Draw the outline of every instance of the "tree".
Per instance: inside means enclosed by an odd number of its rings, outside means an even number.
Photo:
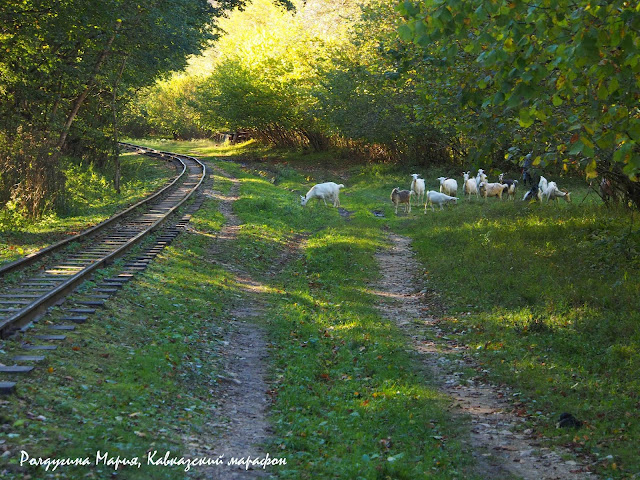
[[[189,55],[198,54],[215,36],[213,22],[228,10],[244,4],[243,0],[222,0],[214,7],[205,0],[151,0],[143,3],[130,0],[111,0],[100,2],[85,0],[62,0],[54,3],[43,0],[10,1],[0,12],[0,50],[4,53],[0,59],[0,90],[4,99],[0,103],[0,199],[19,205],[32,215],[40,214],[62,192],[64,181],[59,172],[59,157],[70,147],[69,136],[75,136],[72,143],[76,146],[83,137],[100,135],[114,139],[114,115],[93,115],[99,106],[105,104],[114,111],[131,96],[132,92],[152,83],[161,75],[184,68]],[[94,132],[85,132],[83,128],[92,128]]]
[[[295,1],[295,11],[285,10],[266,0],[256,0],[242,12],[236,12],[219,25],[226,33],[216,45],[215,53],[212,57],[213,71],[203,83],[198,94],[197,103],[202,120],[208,129],[247,129],[268,142],[279,145],[302,145],[317,149],[327,148],[328,144],[318,112],[317,98],[310,93],[319,81],[318,68],[325,58],[329,46],[342,40],[346,34],[347,17],[358,10],[354,1]]]
[[[526,3],[503,0],[488,2],[473,0],[468,2],[436,0],[418,3],[406,0],[397,7],[407,21],[398,29],[402,40],[420,49],[444,70],[457,70],[458,89],[443,99],[454,103],[463,115],[461,123],[482,132],[497,131],[502,139],[511,138],[514,144],[527,143],[526,138],[532,138],[537,151],[537,163],[580,163],[588,180],[607,168],[620,169],[634,183],[640,173],[640,115],[638,109],[640,94],[640,44],[637,33],[640,28],[640,13],[634,4],[620,0],[604,2],[538,0]],[[639,196],[632,200],[638,205]]]
[[[319,66],[321,81],[313,93],[318,99],[319,113],[332,133],[370,145],[375,145],[384,151],[386,156],[409,163],[424,163],[448,161],[460,157],[459,147],[455,134],[445,122],[436,120],[448,118],[441,109],[439,116],[432,118],[427,114],[430,104],[418,88],[425,72],[425,63],[415,50],[398,45],[396,30],[399,17],[393,9],[394,2],[383,0],[368,2],[359,19],[353,25],[345,41],[334,46],[329,53],[331,61]]]

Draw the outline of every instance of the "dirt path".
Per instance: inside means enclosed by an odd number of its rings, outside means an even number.
[[[423,271],[410,248],[410,239],[392,233],[389,237],[391,248],[380,251],[375,255],[385,276],[376,287],[380,299],[379,308],[385,317],[395,321],[410,339],[413,347],[420,355],[420,359],[433,373],[434,378],[438,379],[440,389],[450,396],[454,412],[468,416],[472,425],[471,429],[470,444],[478,464],[477,473],[488,479],[498,479],[521,478],[527,480],[577,479],[594,478],[577,460],[563,460],[559,454],[541,446],[531,431],[518,432],[517,426],[525,420],[512,413],[516,407],[505,399],[512,396],[509,391],[477,380],[461,383],[456,371],[461,369],[461,364],[474,365],[470,355],[462,354],[462,360],[450,360],[446,354],[465,352],[466,348],[450,340],[445,347],[424,340],[426,330],[430,330],[429,339],[438,334],[437,319],[428,315],[423,293],[416,293],[416,286],[422,284],[422,279],[416,278],[416,272]],[[568,453],[564,458],[570,458],[572,454]]]
[[[190,456],[214,458],[224,455],[225,465],[197,469],[197,478],[232,480],[248,478],[268,478],[270,469],[249,469],[227,466],[226,461],[233,457],[265,458],[266,453],[259,446],[269,437],[269,425],[266,417],[269,401],[267,396],[266,361],[268,350],[265,333],[255,320],[264,314],[266,307],[261,297],[269,291],[269,287],[254,280],[236,264],[226,263],[225,252],[235,240],[241,227],[241,222],[233,213],[233,202],[238,199],[239,181],[220,170],[214,168],[217,174],[224,176],[232,182],[230,193],[226,196],[215,190],[210,195],[220,201],[219,209],[227,222],[218,234],[209,252],[210,259],[233,275],[238,294],[232,305],[227,305],[228,326],[221,354],[223,358],[223,372],[218,377],[218,394],[215,419],[207,427],[206,431],[186,440],[191,448]]]

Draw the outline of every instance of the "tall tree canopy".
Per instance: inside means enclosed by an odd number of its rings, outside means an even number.
[[[317,102],[311,93],[321,81],[317,71],[325,61],[328,49],[346,35],[349,23],[347,19],[358,11],[353,2],[335,1],[294,1],[295,11],[286,10],[266,0],[255,0],[245,10],[236,13],[220,23],[226,33],[217,44],[212,73],[203,81],[196,102],[203,123],[209,129],[248,129],[261,138],[280,145],[307,144],[315,148],[324,148],[326,143],[317,113]]]
[[[220,0],[213,5],[206,0],[152,0],[141,2],[126,0],[64,0],[53,2],[42,0],[8,0],[0,11],[0,94],[0,201],[10,202],[35,214],[42,212],[61,190],[64,180],[59,174],[58,162],[62,153],[72,148],[83,152],[89,144],[93,151],[108,152],[114,136],[117,109],[133,91],[151,83],[159,76],[184,67],[189,55],[199,54],[215,35],[214,21],[230,9],[244,5],[244,0]]]
[[[479,0],[464,1],[436,0],[417,2],[406,0],[397,7],[407,21],[399,30],[400,38],[421,50],[435,70],[455,73],[448,77],[456,83],[445,99],[458,106],[465,124],[500,141],[520,144],[535,152],[542,163],[580,161],[588,178],[596,177],[597,172],[616,168],[635,181],[640,174],[640,109],[640,9],[635,2],[620,0],[595,2],[587,0],[567,1],[536,0],[528,2],[501,0],[488,2]]]

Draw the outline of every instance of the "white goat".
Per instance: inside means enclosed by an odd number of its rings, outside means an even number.
[[[518,180],[508,179],[504,179],[504,173],[500,173],[499,178],[499,183],[506,185],[505,191],[502,193],[507,193],[509,199],[514,200],[515,198],[515,192],[518,184]]]
[[[392,190],[390,198],[392,202],[395,206],[395,213],[397,214],[399,204],[404,204],[405,213],[411,213],[411,197],[414,193],[413,191],[405,190],[400,190],[398,186]]]
[[[542,193],[546,190],[548,186],[548,182],[546,178],[542,176],[540,176],[537,188],[534,184],[530,190],[526,192],[523,198],[523,201],[536,201],[534,200],[542,201]]]
[[[326,201],[327,199],[333,202],[333,207],[339,207],[340,205],[339,196],[340,188],[344,188],[344,184],[337,184],[333,182],[327,182],[315,185],[307,192],[306,196],[301,196],[301,205],[305,206],[310,199],[314,198],[323,199],[325,206],[327,205]]]
[[[480,195],[484,197],[486,202],[488,197],[496,196],[502,200],[502,195],[505,189],[506,185],[499,183],[493,183],[481,182],[479,186]]]
[[[538,200],[542,200],[542,193],[546,190],[548,186],[548,182],[546,178],[544,176],[540,176],[539,182],[538,185]]]
[[[425,179],[418,178],[419,174],[412,174],[413,180],[412,180],[410,189],[412,190],[417,197],[417,203],[421,203],[424,197],[425,191]]]
[[[427,205],[430,204],[433,211],[435,211],[434,204],[439,204],[441,211],[443,208],[443,204],[450,203],[457,203],[457,198],[443,193],[429,190],[426,194],[427,200],[425,204],[424,214],[427,210]]]
[[[468,195],[468,199],[470,200],[472,194],[478,196],[477,181],[475,178],[470,178],[470,171],[468,172],[463,172],[464,183],[463,186],[463,191],[465,195]]]
[[[440,182],[440,192],[453,197],[457,197],[457,189],[458,187],[457,182],[455,179],[444,177],[437,177]]]
[[[487,183],[488,179],[483,169],[479,169],[476,176],[476,187],[479,188],[479,185],[483,182]]]
[[[558,189],[556,182],[550,181],[552,182],[548,182],[547,188],[541,194],[542,198],[548,201],[553,200],[557,201],[558,198],[564,198],[564,201],[571,202],[570,192],[563,190]]]

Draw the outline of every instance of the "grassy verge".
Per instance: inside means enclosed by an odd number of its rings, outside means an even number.
[[[306,212],[304,230],[311,234],[304,260],[283,274],[282,287],[291,298],[279,300],[274,325],[280,366],[276,422],[282,447],[299,451],[299,475],[306,469],[322,476],[343,465],[336,459],[347,458],[360,468],[372,455],[357,449],[360,439],[371,448],[373,435],[358,415],[357,400],[348,401],[348,389],[355,397],[385,385],[383,381],[367,391],[361,382],[349,383],[355,377],[338,358],[343,354],[359,366],[358,348],[369,349],[370,327],[375,322],[378,344],[387,349],[375,368],[386,363],[397,341],[390,326],[383,327],[368,306],[371,301],[361,285],[376,270],[369,257],[382,240],[381,228],[389,228],[414,239],[413,245],[426,269],[426,290],[439,293],[437,302],[443,320],[439,325],[472,348],[487,380],[510,385],[518,394],[517,413],[528,420],[523,428],[531,428],[544,440],[595,458],[597,471],[613,478],[626,478],[640,471],[636,445],[640,435],[640,423],[634,412],[639,408],[640,312],[640,229],[630,212],[605,209],[580,179],[555,179],[572,191],[573,203],[557,205],[465,200],[441,213],[416,209],[409,215],[395,215],[387,196],[394,185],[408,186],[410,172],[379,166],[333,171],[334,178],[347,178],[341,205],[354,213],[347,224],[333,210],[312,205]],[[258,165],[263,180],[291,192],[282,196],[250,186],[244,192],[260,205],[270,204],[261,214],[264,223],[282,222],[287,208],[297,211],[294,191],[330,177],[326,171],[302,169],[296,178],[292,166]],[[555,428],[561,412],[570,412],[585,423],[579,431]],[[395,381],[403,382],[400,354],[392,360]],[[349,423],[336,404],[357,415],[356,423]],[[284,224],[297,232],[302,226],[293,218]],[[422,174],[430,180],[445,172],[435,169]],[[372,376],[366,367],[360,377],[381,379],[379,370]],[[324,443],[335,435],[343,449]],[[391,412],[393,407],[386,404],[380,411]],[[278,214],[267,220],[275,205]],[[383,218],[374,217],[373,210],[383,213]],[[433,190],[438,181],[427,180]],[[357,470],[344,470],[345,477]],[[244,218],[251,220],[249,207]],[[361,276],[358,265],[368,273]]]
[[[311,169],[294,163],[259,161],[246,168],[225,161],[218,164],[240,179],[241,196],[233,210],[245,223],[226,255],[269,286],[265,321],[272,345],[273,441],[267,446],[272,456],[287,457],[288,466],[277,471],[282,478],[470,478],[471,458],[463,446],[464,426],[445,412],[446,400],[434,389],[395,326],[379,316],[367,286],[379,273],[372,257],[377,248],[383,248],[387,229],[413,237],[413,246],[426,270],[426,290],[439,293],[440,327],[471,346],[487,380],[510,385],[519,396],[518,413],[541,438],[596,457],[599,472],[610,478],[628,478],[640,471],[637,449],[640,425],[638,417],[640,345],[638,322],[640,232],[629,213],[604,210],[578,181],[560,180],[573,190],[574,203],[558,205],[465,201],[444,211],[395,215],[388,196],[394,186],[408,187],[411,171],[397,171],[388,166],[350,167],[338,170],[331,161]],[[223,224],[212,200],[196,215],[194,232],[181,238],[140,281],[128,287],[123,300],[102,315],[63,355],[32,377],[20,396],[3,405],[2,449],[16,453],[21,447],[42,455],[60,451],[75,455],[104,446],[122,455],[142,454],[151,447],[180,454],[181,436],[196,431],[210,415],[211,378],[217,370],[216,350],[225,309],[238,298],[232,276],[207,262],[207,239]],[[347,185],[341,196],[342,206],[353,214],[348,219],[314,201],[302,209],[297,195],[317,181],[339,180]],[[567,410],[586,423],[580,430],[555,429],[558,414]],[[294,240],[305,246],[283,263],[283,253]],[[149,471],[125,469],[120,478],[149,478]],[[152,474],[182,479],[183,470],[159,469]],[[433,190],[441,170],[422,172]],[[230,183],[217,176],[222,192],[228,192]],[[207,156],[216,150],[209,143],[200,147]],[[83,362],[82,368],[73,365],[75,355]]]
[[[229,275],[205,260],[209,235],[219,229],[216,200],[207,200],[200,212],[196,232],[183,234],[174,241],[143,274],[139,275],[88,322],[69,334],[58,350],[49,354],[44,365],[40,364],[30,375],[20,378],[16,395],[3,398],[0,416],[0,447],[4,453],[0,474],[4,478],[106,478],[114,475],[126,479],[181,479],[187,476],[183,466],[166,467],[147,464],[147,453],[157,451],[156,460],[170,451],[170,459],[189,455],[185,447],[215,415],[215,404],[211,400],[212,392],[217,389],[218,350],[224,337],[225,328],[222,318],[225,306],[235,301],[237,294]],[[34,459],[89,458],[89,466],[63,466],[47,472],[43,466],[19,466],[22,450]],[[3,359],[20,351],[17,341],[4,341],[1,348]],[[60,314],[56,313],[40,322],[32,333],[50,333],[46,326]],[[80,294],[109,274],[108,270],[82,285]],[[137,457],[141,468],[112,463],[118,458],[132,462]],[[108,460],[96,460],[97,452],[108,453]]]
[[[400,230],[414,239],[414,246],[429,271],[429,285],[443,293],[447,308],[445,324],[450,332],[456,332],[475,350],[478,361],[490,370],[492,379],[510,384],[519,390],[524,407],[521,412],[540,433],[579,452],[597,455],[601,467],[621,476],[640,472],[636,443],[640,435],[640,423],[634,413],[640,405],[640,382],[636,373],[640,365],[639,267],[640,230],[627,213],[610,212],[598,206],[494,205],[468,206],[434,214]],[[585,422],[584,428],[574,431],[554,428],[561,412],[569,412]]]
[[[138,201],[160,187],[175,174],[174,168],[164,162],[153,161],[147,157],[131,154],[121,155],[122,180],[121,191],[119,195],[113,190],[111,180],[92,166],[69,164],[65,167],[68,196],[66,211],[58,214],[52,213],[34,222],[26,220],[10,209],[0,210],[0,263],[12,261],[22,256],[27,255],[61,239],[70,234],[74,234],[100,222],[117,212]]]
[[[420,370],[411,353],[406,350],[406,341],[393,324],[381,318],[375,306],[375,297],[367,291],[378,269],[373,256],[376,249],[385,247],[385,234],[363,209],[348,222],[334,209],[316,203],[303,210],[296,194],[291,191],[307,181],[304,175],[289,169],[263,169],[262,163],[250,173],[229,164],[223,164],[241,179],[241,197],[234,210],[245,222],[234,251],[228,253],[251,268],[256,276],[273,270],[287,239],[307,239],[296,257],[273,278],[264,276],[262,280],[271,282],[270,309],[265,318],[273,345],[274,366],[272,395],[275,400],[272,412],[275,435],[268,450],[287,457],[287,468],[279,470],[280,478],[457,478],[469,469],[471,459],[460,443],[461,427],[445,410],[446,401],[429,383],[427,373]],[[328,172],[318,171],[317,176],[328,176]]]

